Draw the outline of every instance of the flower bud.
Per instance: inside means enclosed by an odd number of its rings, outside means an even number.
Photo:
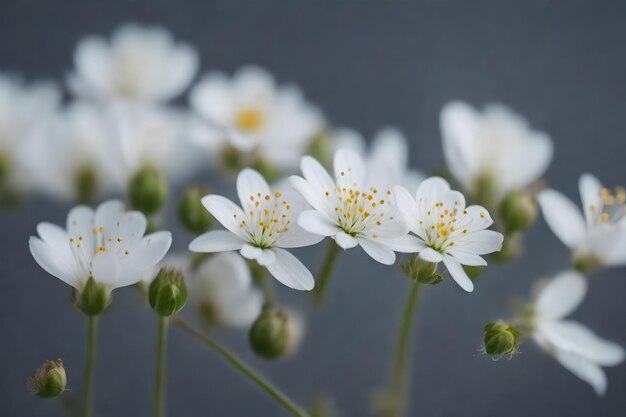
[[[269,182],[274,182],[280,178],[280,172],[276,166],[265,160],[260,158],[257,158],[252,162],[251,167],[256,170]]]
[[[92,202],[97,193],[99,185],[98,173],[92,166],[84,165],[76,173],[74,179],[75,194],[78,202],[82,204],[87,204]]]
[[[30,380],[31,390],[31,394],[44,398],[49,398],[58,396],[64,392],[66,385],[66,371],[60,358],[55,361],[46,361],[32,376]]]
[[[185,192],[179,203],[178,210],[179,218],[182,224],[190,231],[197,234],[201,234],[207,231],[213,225],[213,217],[202,204],[201,199],[204,195],[208,194],[208,191],[198,186],[189,186]]]
[[[11,170],[11,162],[8,156],[5,152],[0,152],[0,184],[3,184],[9,179]]]
[[[242,155],[240,151],[234,147],[228,145],[223,147],[220,151],[220,161],[223,167],[227,172],[232,173],[238,172],[244,165]]]
[[[437,274],[437,265],[438,264],[422,260],[417,253],[411,260],[402,264],[401,269],[406,276],[420,283],[425,284],[435,285],[443,282],[444,278],[443,274]]]
[[[493,356],[512,355],[517,351],[518,345],[519,334],[513,325],[502,321],[497,321],[487,324],[484,328],[484,347],[485,353]]]
[[[497,190],[497,184],[496,179],[494,175],[490,173],[484,173],[477,178],[474,184],[473,196],[477,203],[487,207],[490,207],[496,198]]]
[[[111,304],[111,291],[102,284],[95,281],[93,277],[90,277],[82,290],[77,296],[75,291],[72,294],[72,299],[76,307],[78,307],[86,316],[98,316],[105,312]]]
[[[249,337],[251,346],[255,353],[264,358],[273,359],[290,353],[297,346],[298,332],[297,323],[284,311],[272,306],[265,306],[260,315],[250,328]]]
[[[505,263],[510,261],[514,259],[520,255],[522,251],[522,247],[521,236],[519,233],[513,233],[509,234],[505,234],[501,250],[499,252],[495,252],[490,255],[495,261],[501,263]]]
[[[329,165],[332,153],[332,143],[330,135],[327,130],[321,130],[313,137],[310,143],[309,148],[309,154],[319,161],[321,161],[325,167]]]
[[[131,178],[128,191],[130,200],[134,208],[149,216],[154,214],[159,211],[165,202],[167,197],[168,188],[166,179],[159,170],[152,166],[147,165],[142,168]]]
[[[524,230],[534,223],[537,215],[537,205],[533,198],[526,193],[521,191],[514,191],[505,196],[500,206],[500,215],[504,224],[505,228],[508,232],[515,232]]]
[[[576,254],[572,256],[572,261],[574,269],[584,274],[592,272],[603,267],[604,265],[602,261],[596,257],[592,255],[582,254]]]
[[[167,317],[175,314],[183,308],[187,299],[187,291],[182,272],[175,269],[164,267],[159,272],[155,278],[149,286],[148,295],[149,302],[152,308],[161,316]]]

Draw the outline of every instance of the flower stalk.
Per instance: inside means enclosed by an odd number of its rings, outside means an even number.
[[[166,415],[165,410],[165,385],[166,363],[166,350],[168,326],[169,322],[168,317],[160,316],[159,319],[159,326],[157,340],[157,357],[155,383],[155,392],[154,403],[155,417],[163,417]]]
[[[330,241],[328,247],[328,249],[316,281],[316,284],[311,293],[316,303],[320,304],[323,302],[327,286],[329,281],[341,248],[334,241]]]
[[[98,316],[88,316],[88,323],[87,351],[85,373],[85,387],[84,410],[84,417],[93,417],[94,380],[95,362],[96,358],[97,346]]]

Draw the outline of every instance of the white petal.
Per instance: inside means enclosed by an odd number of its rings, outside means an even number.
[[[597,395],[601,396],[605,393],[607,386],[607,379],[605,374],[601,367],[577,355],[565,352],[556,352],[555,356],[558,362],[567,369],[579,378],[591,385],[595,391]]]
[[[378,262],[387,265],[391,265],[395,262],[396,256],[394,252],[388,247],[381,243],[374,240],[367,239],[363,238],[356,238],[359,244],[368,255]]]
[[[417,234],[419,231],[419,214],[420,212],[416,201],[409,192],[403,186],[395,186],[393,189],[393,193],[398,208],[410,229],[412,231]]]
[[[471,280],[467,275],[461,266],[455,259],[450,256],[443,256],[443,261],[447,269],[452,277],[462,289],[468,292],[472,292],[474,290],[474,286]]]
[[[538,199],[545,221],[553,232],[565,245],[571,249],[576,248],[583,241],[586,228],[585,223],[579,209],[565,196],[553,190],[544,190],[538,194]]]
[[[414,236],[406,234],[408,235],[401,236],[397,238],[383,240],[386,246],[390,248],[394,251],[404,253],[416,253],[421,251],[425,249],[426,247],[425,243],[420,239]]]
[[[324,239],[325,235],[312,233],[298,225],[295,225],[290,228],[288,232],[282,233],[275,246],[283,248],[296,248],[314,245]]]
[[[354,151],[347,149],[340,149],[335,153],[333,163],[335,176],[338,184],[341,184],[354,189],[359,189],[365,185],[366,174],[365,165],[362,158]]]
[[[333,237],[338,245],[344,249],[349,249],[354,247],[358,245],[358,241],[353,237],[342,230],[338,231]]]
[[[229,231],[221,230],[216,231],[210,231],[199,236],[192,241],[189,246],[189,250],[193,252],[223,252],[227,251],[240,250],[245,242],[238,236]]]
[[[72,259],[61,256],[58,251],[38,238],[32,236],[29,241],[29,247],[32,255],[35,260],[45,271],[75,288],[80,290],[78,279],[78,269]]]
[[[218,195],[209,195],[202,198],[202,203],[209,212],[227,229],[233,233],[244,238],[246,238],[240,227],[240,222],[247,218],[242,210],[242,209],[226,198]]]
[[[329,220],[326,216],[315,210],[306,210],[301,213],[298,218],[298,224],[305,230],[312,233],[324,236],[334,236],[339,230],[338,226]]]
[[[258,264],[262,266],[266,266],[270,265],[274,262],[275,262],[276,257],[275,252],[271,249],[264,249],[261,254],[256,260]]]
[[[419,200],[420,198],[424,198],[429,201],[437,201],[437,198],[450,190],[450,186],[446,180],[440,177],[430,177],[421,182],[416,193],[416,200]]]
[[[312,275],[308,269],[293,255],[284,249],[274,248],[273,250],[275,254],[275,261],[271,264],[267,266],[268,271],[278,280],[285,285],[291,288],[299,290],[311,290],[314,286],[315,283]]]
[[[263,198],[266,195],[271,195],[271,191],[269,186],[264,178],[258,171],[249,168],[245,168],[240,172],[237,178],[237,191],[242,207],[246,207],[252,203],[250,199],[251,195],[253,199],[257,198],[259,192]]]
[[[118,200],[109,200],[100,204],[95,211],[94,227],[104,227],[104,233],[113,233],[116,223],[125,212],[125,204]]]
[[[101,252],[94,257],[91,264],[93,277],[96,282],[111,286],[111,289],[117,288],[117,284],[119,271],[119,266],[117,258],[115,255],[109,252]]]
[[[557,319],[565,317],[573,312],[584,299],[587,289],[587,283],[584,277],[579,273],[575,271],[566,271],[559,274],[544,286],[534,304],[536,310],[542,317],[550,319]]]
[[[476,175],[481,167],[481,149],[479,145],[480,133],[480,115],[470,106],[461,102],[450,102],[445,105],[441,112],[440,119],[440,123],[442,134],[443,148],[447,166],[454,176],[463,186],[463,188],[468,188],[474,180]]]
[[[69,237],[66,231],[58,226],[50,223],[42,222],[37,225],[37,232],[39,236],[44,242],[52,247],[57,249],[62,250],[66,248],[69,252]]]
[[[258,247],[247,244],[244,244],[241,249],[240,253],[244,258],[252,260],[256,260],[261,257],[263,253],[263,249],[262,249]]]
[[[420,258],[428,262],[437,263],[441,262],[443,259],[443,257],[440,253],[429,247],[427,247],[422,250],[419,253]]]
[[[478,230],[461,236],[455,240],[455,247],[450,248],[449,252],[457,250],[464,252],[478,255],[482,255],[500,251],[502,246],[504,237],[501,233],[490,230]]]
[[[159,262],[163,259],[170,247],[172,242],[171,232],[161,231],[150,234],[144,237],[138,242],[128,248],[128,255],[123,256],[119,264],[120,269],[119,276],[116,288],[134,284],[145,278],[148,271],[156,267]]]
[[[449,249],[445,252],[451,256],[458,261],[461,265],[474,266],[486,266],[487,262],[480,256],[473,253],[464,252],[464,251],[456,249]]]
[[[580,177],[579,184],[579,190],[581,197],[583,210],[588,225],[592,225],[598,216],[602,206],[602,203],[600,197],[600,193],[602,186],[598,179],[590,174],[584,174]]]
[[[322,196],[327,191],[332,193],[336,185],[326,170],[315,158],[308,156],[304,156],[301,160],[301,170],[304,177],[307,181],[319,191]]]
[[[296,176],[290,176],[289,182],[293,189],[300,193],[305,200],[314,208],[327,216],[331,216],[333,214],[328,205],[325,194],[318,191],[313,185],[303,178]]]

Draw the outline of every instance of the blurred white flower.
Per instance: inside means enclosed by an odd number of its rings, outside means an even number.
[[[364,159],[367,171],[372,180],[372,185],[382,189],[389,188],[397,185],[401,185],[410,190],[416,189],[425,176],[419,171],[409,168],[409,147],[406,137],[397,129],[388,127],[379,131],[374,138],[370,146],[369,152],[366,152],[366,143],[362,136],[356,131],[351,129],[337,129],[330,134],[334,150],[345,148],[350,149],[360,154]]]
[[[407,235],[408,229],[398,210],[390,189],[378,189],[372,185],[363,161],[357,153],[347,149],[339,149],[334,156],[334,180],[317,160],[309,156],[302,157],[301,170],[304,178],[296,176],[290,178],[291,184],[308,202],[315,210],[305,210],[298,218],[298,223],[302,228],[318,235],[332,237],[341,248],[348,249],[360,245],[366,253],[378,262],[389,265],[394,264],[396,256],[394,251],[407,252],[416,252],[420,247],[417,240]]]
[[[123,203],[116,200],[109,200],[99,205],[95,211],[89,207],[80,205],[75,207],[68,213],[66,229],[44,222],[37,225],[38,237],[31,237],[29,243],[31,253],[36,261],[44,270],[81,292],[90,277],[110,290],[121,287],[135,284],[154,271],[154,267],[159,263],[169,249],[172,240],[170,232],[161,231],[144,236],[147,222],[143,214],[135,211],[126,211]]]
[[[543,287],[534,303],[533,310],[533,338],[540,347],[553,356],[562,365],[578,377],[591,385],[598,395],[604,395],[607,385],[607,379],[602,367],[619,365],[624,359],[624,349],[618,345],[600,338],[581,324],[563,319],[574,311],[583,300],[587,290],[587,283],[582,275],[573,271],[565,271],[556,276]]]
[[[538,200],[547,224],[553,232],[572,251],[575,261],[597,263],[601,266],[621,266],[626,265],[626,190],[622,187],[618,187],[614,193],[603,187],[595,177],[589,174],[585,174],[580,177],[579,187],[584,213],[570,200],[562,194],[550,189],[542,191],[538,196]]]
[[[487,105],[482,113],[463,102],[452,102],[445,105],[441,113],[441,127],[443,139],[443,148],[447,166],[466,192],[474,192],[479,181],[486,177],[495,183],[495,197],[500,198],[509,192],[523,189],[542,176],[552,159],[553,149],[552,141],[545,133],[533,130],[523,118],[502,105]]]
[[[19,79],[8,75],[0,74],[0,160],[2,181],[17,189],[22,190],[31,186],[33,181],[29,176],[27,165],[31,157],[29,151],[28,138],[34,130],[45,124],[55,115],[60,103],[60,92],[56,85],[46,82],[39,82],[28,85],[23,84]]]
[[[242,67],[231,79],[223,74],[215,72],[207,74],[192,90],[190,99],[192,107],[206,122],[203,129],[199,127],[194,136],[198,142],[212,148],[227,143],[242,153],[255,152],[260,158],[280,168],[291,168],[297,165],[300,157],[306,153],[313,137],[321,129],[323,121],[319,111],[305,101],[299,89],[294,86],[277,86],[272,76],[265,70],[254,66]]]
[[[398,206],[410,229],[420,240],[419,256],[426,261],[434,263],[443,262],[454,280],[466,291],[471,292],[474,287],[461,265],[476,266],[487,265],[486,261],[480,256],[500,250],[503,242],[503,234],[487,229],[493,222],[487,210],[479,205],[466,207],[465,198],[460,192],[451,190],[449,184],[441,177],[431,177],[421,183],[414,198],[406,189],[400,186],[393,187]]]
[[[244,169],[237,177],[237,192],[240,200],[241,208],[226,198],[216,195],[205,196],[202,200],[203,206],[228,230],[218,231],[211,231],[200,236],[190,243],[189,249],[194,252],[219,252],[239,250],[242,256],[248,259],[256,260],[259,265],[266,267],[275,278],[288,287],[300,290],[311,290],[314,285],[313,277],[306,267],[294,256],[284,249],[308,246],[318,243],[323,237],[306,232],[296,224],[295,220],[305,205],[298,201],[298,196],[288,190],[272,191],[265,180],[256,170]]]
[[[171,99],[181,94],[190,84],[198,69],[198,54],[190,45],[175,42],[167,29],[155,27],[145,27],[134,24],[126,24],[115,31],[109,43],[101,37],[89,36],[80,41],[75,52],[75,72],[69,76],[70,87],[76,95],[103,100],[162,101]]]

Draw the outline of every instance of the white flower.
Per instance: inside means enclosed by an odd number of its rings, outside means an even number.
[[[464,196],[459,192],[451,190],[449,184],[441,177],[431,177],[421,182],[414,199],[407,190],[400,186],[393,187],[398,206],[411,230],[420,240],[419,256],[426,261],[436,263],[443,262],[454,280],[465,290],[469,292],[473,291],[473,284],[463,269],[461,265],[476,266],[487,265],[486,260],[479,256],[501,250],[504,235],[487,229],[493,222],[487,210],[477,205],[466,207]]]
[[[501,105],[487,105],[482,114],[467,104],[460,102],[452,102],[445,105],[441,113],[441,125],[444,153],[448,167],[456,179],[466,191],[474,191],[477,182],[481,177],[488,176],[495,182],[497,197],[502,197],[508,192],[523,189],[539,178],[544,173],[552,158],[553,150],[552,140],[544,133],[532,130],[525,119]]]
[[[133,24],[127,24],[115,30],[110,43],[100,37],[90,36],[80,42],[75,53],[76,72],[69,77],[70,86],[75,93],[81,96],[103,100],[119,99],[135,101],[165,101],[180,95],[188,86],[196,73],[198,66],[198,57],[196,52],[190,45],[174,42],[170,33],[166,29],[144,27]]]
[[[313,137],[321,128],[322,118],[318,111],[304,100],[300,91],[294,86],[277,86],[272,76],[266,71],[257,67],[249,66],[240,69],[231,79],[220,73],[210,73],[191,91],[191,105],[208,123],[203,132],[195,135],[196,140],[208,146],[222,145],[225,141],[241,152],[256,152],[262,159],[281,168],[291,168],[297,165],[299,158],[306,153]]]
[[[584,277],[575,271],[566,271],[561,273],[545,285],[534,302],[533,338],[539,346],[556,358],[559,363],[574,374],[592,386],[598,395],[603,395],[606,390],[607,384],[606,376],[601,367],[619,365],[624,359],[624,351],[622,347],[616,344],[600,338],[581,324],[563,319],[575,310],[584,298],[587,289],[587,285]]]
[[[296,218],[304,207],[298,196],[288,190],[272,191],[265,180],[257,171],[250,169],[243,169],[237,177],[237,189],[241,208],[226,198],[216,195],[205,196],[202,200],[203,206],[228,230],[218,231],[211,231],[200,236],[190,243],[189,249],[194,252],[219,252],[239,250],[244,258],[256,260],[258,264],[264,266],[275,278],[288,287],[300,290],[311,290],[314,285],[313,277],[306,267],[294,256],[284,249],[308,246],[318,243],[322,237],[305,231],[297,225]]]
[[[37,227],[38,237],[31,237],[29,243],[31,253],[37,262],[44,270],[81,292],[89,277],[111,290],[121,287],[135,284],[151,273],[169,249],[172,240],[170,232],[161,231],[144,236],[147,222],[142,213],[134,211],[126,211],[122,201],[110,200],[99,205],[95,211],[87,206],[77,206],[68,213],[66,230],[49,223],[39,223]]]
[[[6,180],[10,185],[19,189],[27,188],[32,185],[33,181],[28,174],[27,163],[30,157],[28,150],[28,138],[34,130],[45,124],[56,114],[60,101],[60,92],[56,85],[46,82],[39,82],[28,85],[23,84],[19,79],[0,73],[0,162],[4,169],[8,169]]]
[[[190,299],[194,304],[200,315],[221,326],[238,328],[249,327],[260,314],[263,303],[263,295],[261,291],[254,287],[251,272],[245,260],[241,257],[231,252],[215,254],[195,268],[191,268],[190,257],[177,257],[167,258],[164,263],[181,267],[185,274]]]
[[[418,185],[424,178],[423,174],[409,167],[409,147],[406,137],[397,129],[388,127],[381,130],[377,133],[373,140],[368,153],[366,151],[366,143],[362,136],[357,132],[351,129],[337,129],[331,133],[334,150],[345,148],[354,150],[364,158],[368,173],[373,181],[372,185],[382,189],[389,188],[397,185],[401,185],[408,189],[417,189]]]
[[[574,257],[582,259],[589,257],[605,266],[622,266],[626,264],[626,192],[623,187],[618,187],[614,195],[595,178],[589,174],[583,174],[579,181],[579,188],[583,207],[584,215],[573,202],[559,192],[550,189],[542,191],[537,198],[548,226],[565,245],[572,250]]]
[[[371,185],[371,179],[366,171],[364,163],[360,156],[354,152],[346,149],[339,149],[334,156],[334,180],[317,160],[309,156],[302,157],[301,168],[304,178],[293,176],[289,179],[292,185],[308,202],[315,209],[305,211],[298,217],[298,222],[303,229],[319,235],[332,237],[341,248],[348,249],[360,245],[366,253],[378,262],[389,265],[394,263],[396,257],[394,251],[405,252],[416,252],[419,247],[416,240],[407,235],[408,229],[397,208],[391,189],[378,189]]]

